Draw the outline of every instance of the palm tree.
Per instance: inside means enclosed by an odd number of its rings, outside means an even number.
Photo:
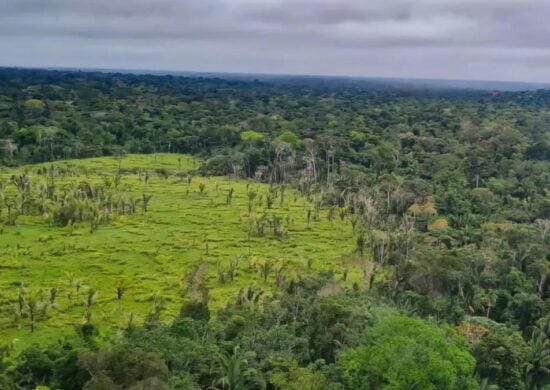
[[[204,194],[205,193],[206,185],[203,183],[199,183],[199,188],[200,194]]]
[[[356,239],[356,252],[360,254],[360,256],[363,256],[364,254],[365,249],[367,245],[367,238],[365,233],[362,229],[357,236]]]
[[[152,195],[150,195],[142,194],[142,209],[144,213],[148,211],[148,206],[149,202],[152,197]]]
[[[124,280],[120,278],[116,280],[115,284],[116,300],[118,301],[118,305],[119,315],[122,315],[122,299],[126,292],[128,287],[127,286]]]
[[[524,368],[524,380],[527,389],[532,390],[538,390],[542,389],[544,385],[550,383],[550,340],[543,330],[538,327],[534,329],[531,340],[529,342],[529,350],[527,358],[527,362]]]
[[[58,306],[56,302],[57,296],[58,291],[56,287],[55,287],[48,289],[48,296],[49,306],[52,308],[57,308],[57,306]]]
[[[98,292],[91,288],[88,291],[87,297],[85,303],[85,309],[84,320],[87,325],[91,322],[92,311],[91,310],[93,306],[96,303]]]
[[[252,388],[252,386],[250,382],[253,377],[257,375],[257,371],[249,366],[249,361],[255,357],[255,353],[250,351],[242,352],[239,346],[234,346],[232,353],[225,351],[220,354],[218,358],[218,366],[222,374],[223,375],[214,382],[214,387],[229,390],[244,390]]]
[[[254,285],[252,285],[247,288],[241,288],[237,295],[237,305],[248,305],[253,306],[259,303],[261,298],[265,292],[258,288]]]
[[[20,202],[20,210],[21,214],[24,214],[24,208],[27,198],[27,194],[30,188],[31,181],[29,177],[26,173],[22,173],[18,175],[12,175],[11,178],[12,183],[14,184],[20,196],[21,201]]]
[[[78,300],[79,295],[80,291],[84,285],[82,279],[78,278],[72,273],[67,272],[66,275],[67,281],[70,287],[74,288],[75,292],[76,300]],[[70,303],[72,300],[72,295],[70,292],[68,296]]]
[[[30,328],[32,334],[35,330],[36,317],[45,312],[46,306],[43,300],[43,295],[41,291],[37,293],[30,293],[26,296],[24,312],[27,314],[30,321]]]
[[[267,282],[267,280],[273,268],[273,264],[269,261],[267,259],[263,261],[256,263],[256,267],[258,270],[264,282]]]
[[[408,260],[412,242],[414,237],[415,231],[415,225],[416,221],[415,221],[414,217],[405,214],[402,218],[400,222],[399,229],[401,233],[399,236],[403,239],[398,241],[404,245],[404,250],[405,260]]]
[[[251,213],[254,207],[254,201],[257,195],[256,192],[252,191],[250,191],[247,193],[248,199],[248,210],[249,214]]]
[[[164,298],[160,295],[156,293],[152,294],[153,305],[151,310],[145,317],[144,322],[144,326],[147,328],[159,323],[161,315],[165,308],[165,302]]]
[[[21,285],[18,290],[18,307],[17,305],[18,313],[19,317],[22,317],[24,313],[26,303],[26,299],[28,294],[26,289],[24,285]]]

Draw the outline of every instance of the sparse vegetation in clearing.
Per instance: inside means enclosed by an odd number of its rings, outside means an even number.
[[[158,302],[162,300],[162,318],[167,321],[177,315],[186,291],[185,275],[198,264],[204,264],[211,308],[221,307],[229,299],[234,299],[240,289],[256,284],[267,290],[313,267],[316,271],[331,270],[342,273],[342,254],[354,253],[354,235],[348,219],[308,218],[308,212],[316,206],[290,188],[274,191],[268,185],[225,177],[187,179],[199,165],[192,157],[159,153],[154,155],[129,155],[119,159],[108,157],[26,166],[19,169],[4,169],[0,176],[3,183],[8,183],[13,174],[25,174],[29,181],[31,198],[37,198],[37,189],[53,180],[56,195],[83,182],[100,187],[111,181],[113,197],[124,196],[130,206],[114,206],[105,221],[99,221],[93,230],[88,222],[69,219],[63,224],[49,222],[48,212],[41,213],[38,205],[32,215],[19,214],[13,226],[4,225],[0,240],[1,293],[0,337],[4,340],[18,339],[22,347],[70,331],[74,325],[92,321],[106,329],[127,328],[129,321],[140,324],[152,313],[159,314]],[[19,199],[16,186],[4,185],[4,200]],[[346,269],[345,283],[357,282],[360,272]],[[34,322],[29,319],[29,302],[32,307]],[[144,206],[143,196],[148,198],[148,207]],[[5,204],[2,219],[7,219]],[[276,194],[278,200],[267,202]],[[22,303],[19,311],[18,298]]]

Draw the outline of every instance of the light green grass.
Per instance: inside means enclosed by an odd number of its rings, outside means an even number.
[[[336,214],[333,222],[328,221],[327,212],[323,211],[319,220],[306,224],[306,213],[313,205],[288,188],[283,205],[278,198],[272,210],[266,210],[265,204],[255,207],[254,213],[273,212],[291,220],[288,237],[280,239],[275,237],[267,226],[265,237],[248,236],[249,218],[247,188],[264,195],[268,190],[267,185],[231,180],[225,177],[206,178],[195,176],[188,189],[184,181],[173,175],[166,180],[154,174],[154,168],[165,168],[174,173],[197,168],[199,163],[189,156],[159,154],[155,155],[128,155],[120,163],[124,174],[121,184],[129,194],[140,195],[144,192],[153,195],[148,213],[116,217],[110,225],[101,225],[96,232],[90,233],[88,224],[65,227],[50,227],[41,216],[20,216],[16,226],[3,226],[0,236],[0,342],[10,342],[16,339],[23,346],[36,342],[46,342],[71,332],[74,325],[82,321],[84,310],[82,303],[88,287],[99,291],[99,300],[93,312],[93,320],[105,333],[126,325],[129,313],[134,313],[134,324],[141,324],[146,313],[151,309],[153,292],[163,296],[167,302],[164,320],[169,320],[177,314],[182,302],[181,293],[181,279],[192,266],[204,261],[208,264],[210,307],[214,310],[235,297],[238,290],[255,283],[268,292],[276,284],[272,275],[266,284],[249,264],[267,260],[279,264],[284,261],[288,265],[287,279],[307,272],[307,262],[312,259],[312,269],[343,271],[343,257],[352,252],[354,243],[351,225],[348,221],[341,222]],[[8,306],[17,300],[17,289],[22,282],[32,291],[57,287],[59,291],[58,308],[49,310],[47,318],[37,321],[37,331],[31,335],[26,318],[15,323]],[[58,166],[71,167],[77,173],[73,176],[60,177],[56,185],[61,186],[73,181],[101,182],[101,175],[114,175],[120,162],[108,157],[54,163]],[[217,263],[225,267],[236,256],[243,256],[237,281],[221,284],[217,276]],[[84,280],[86,286],[70,307],[67,292],[72,291],[65,273],[71,273]],[[118,277],[128,282],[129,289],[123,300],[123,316],[119,316],[115,295],[115,282]],[[151,170],[151,177],[146,188],[135,172],[140,169]],[[21,168],[27,170],[34,183],[46,179],[35,173],[38,165]],[[14,171],[4,169],[0,176],[6,184]],[[235,190],[232,205],[226,205],[226,196],[230,188]],[[199,193],[199,183],[206,184],[206,194]],[[353,271],[348,283],[357,278]],[[5,184],[9,193],[11,185]]]

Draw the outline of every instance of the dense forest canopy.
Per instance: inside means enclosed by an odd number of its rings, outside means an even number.
[[[385,174],[415,180],[415,186],[425,186],[428,193],[434,192],[439,209],[445,214],[461,215],[467,212],[486,217],[500,212],[504,218],[519,222],[549,217],[547,192],[550,152],[549,111],[550,91],[492,92],[461,90],[434,91],[398,90],[379,82],[359,81],[353,84],[345,79],[282,78],[281,83],[180,77],[5,69],[0,74],[0,134],[4,163],[8,165],[127,153],[177,152],[197,154],[207,160],[202,172],[210,174],[236,173],[242,176],[269,175],[269,180],[278,182],[303,179],[306,174],[341,188],[360,182],[369,186],[377,185]],[[483,205],[471,204],[483,199]]]
[[[230,177],[270,185],[265,200],[267,210],[290,186],[314,205],[307,212],[307,225],[323,218],[353,225],[353,255],[362,279],[351,288],[338,285],[347,278],[347,270],[312,271],[291,280],[278,277],[265,263],[259,271],[272,292],[268,297],[251,285],[218,311],[209,310],[203,283],[195,281],[198,299],[182,303],[180,316],[165,324],[154,311],[143,325],[130,324],[119,337],[106,344],[91,320],[77,327],[77,335],[51,345],[37,345],[15,356],[7,345],[0,353],[0,373],[7,389],[48,385],[55,389],[185,389],[213,387],[231,389],[488,389],[545,389],[550,383],[550,90],[514,92],[447,89],[414,89],[365,80],[294,78],[258,80],[4,69],[0,71],[0,151],[5,170],[27,164],[110,155],[120,158],[135,153],[188,153],[202,159],[196,175]],[[17,224],[12,209],[24,216],[43,213],[25,184],[27,177],[22,174],[1,185],[0,212],[0,218],[6,229]],[[281,241],[289,234],[277,217],[267,223],[252,215],[259,200],[247,185],[249,235],[264,236],[264,222]],[[192,173],[159,171],[163,177],[187,177],[188,193]],[[71,225],[78,213],[74,211],[51,224]],[[7,202],[9,185],[18,201]],[[232,187],[226,201],[231,206]]]

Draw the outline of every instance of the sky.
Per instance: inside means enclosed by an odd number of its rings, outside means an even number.
[[[0,66],[96,68],[183,71],[294,74],[483,80],[500,80],[550,82],[550,0],[0,0]]]

